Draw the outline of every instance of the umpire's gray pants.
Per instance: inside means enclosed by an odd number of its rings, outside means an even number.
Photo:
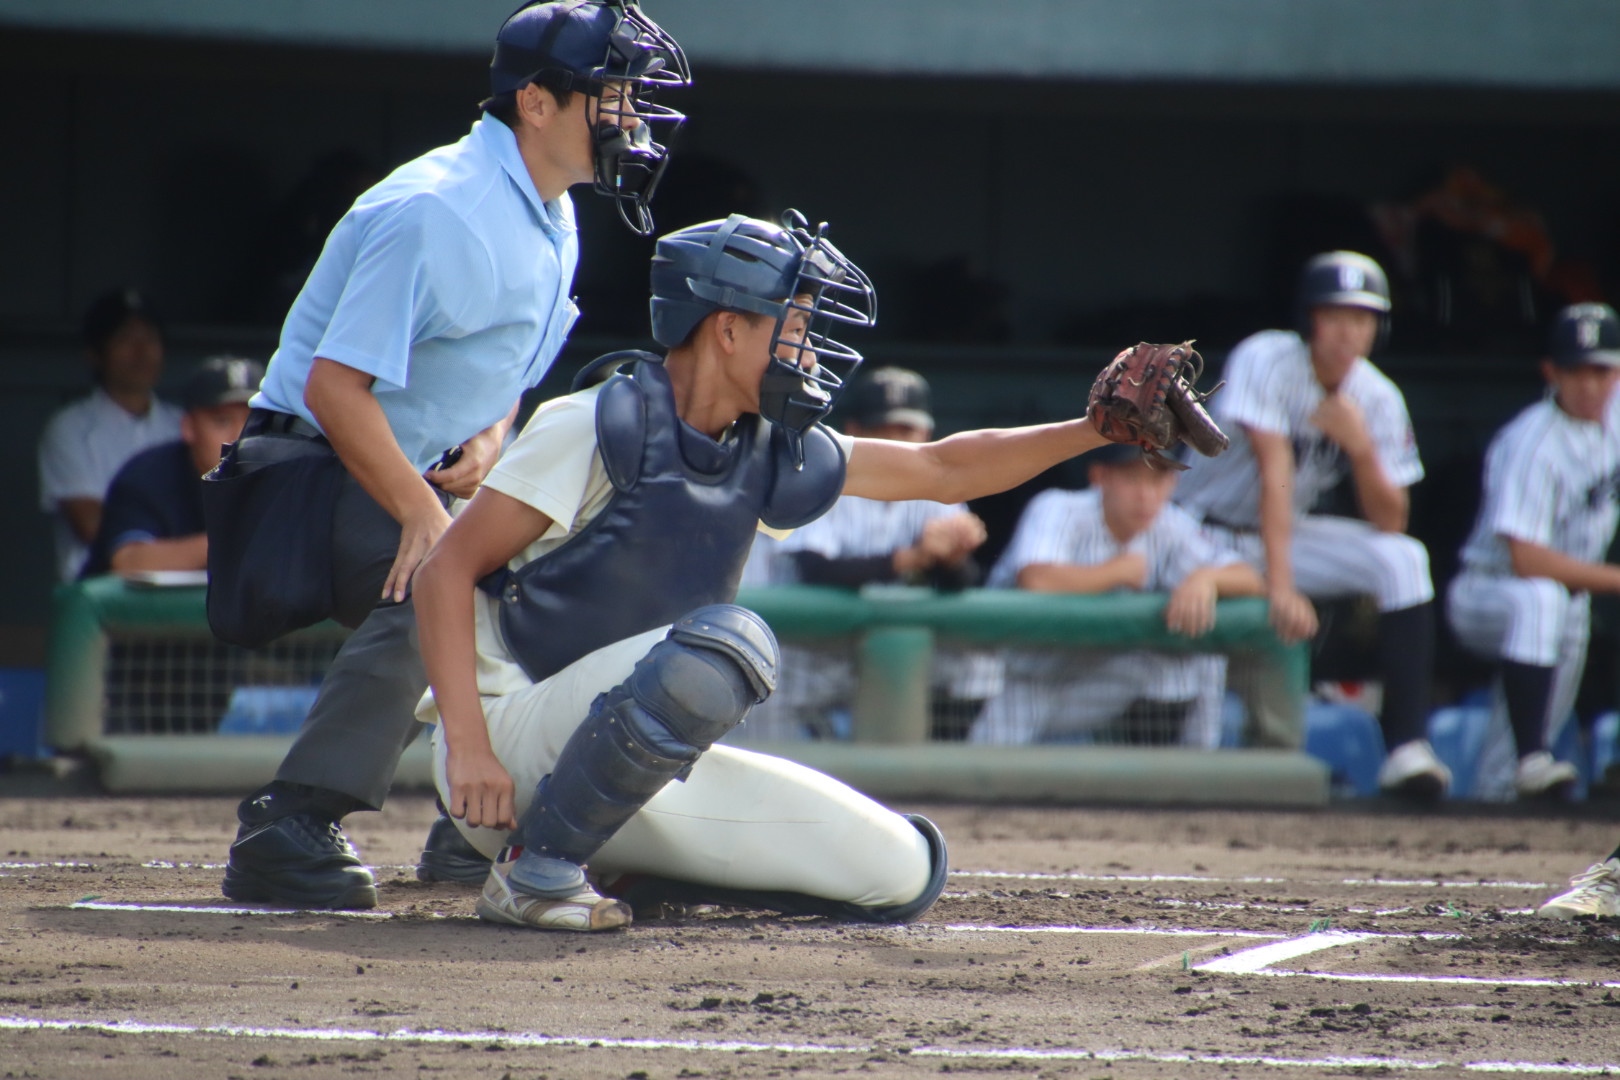
[[[345,472],[337,497],[333,525],[334,620],[354,629],[329,668],[310,713],[275,778],[343,793],[376,810],[382,807],[403,750],[422,730],[413,713],[428,683],[421,657],[412,601],[379,605],[383,586],[397,553],[401,526]]]

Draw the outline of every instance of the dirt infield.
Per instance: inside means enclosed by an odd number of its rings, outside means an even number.
[[[54,1078],[486,1077],[492,1080],[974,1074],[1093,1078],[1536,1073],[1591,1075],[1620,1068],[1620,925],[1547,925],[1526,912],[1620,839],[1615,822],[1445,813],[1423,818],[1373,810],[1281,813],[922,807],[950,837],[953,875],[945,898],[916,926],[889,929],[730,912],[641,922],[627,932],[582,937],[494,927],[472,919],[470,890],[416,883],[409,869],[434,810],[430,798],[410,795],[350,822],[350,835],[378,868],[380,907],[373,916],[242,911],[218,897],[219,865],[231,832],[232,803],[214,799],[0,798],[0,1076]]]

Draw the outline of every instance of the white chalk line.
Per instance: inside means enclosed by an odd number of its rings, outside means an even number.
[[[1381,935],[1329,930],[1309,933],[1303,936],[1254,947],[1196,965],[1195,970],[1229,973],[1252,973],[1276,963],[1324,950],[1371,939]]]
[[[1245,974],[1280,977],[1300,977],[1336,981],[1382,983],[1409,983],[1455,985],[1571,987],[1620,989],[1620,981],[1601,981],[1577,979],[1521,978],[1474,976],[1438,976],[1366,973],[1339,973],[1266,969],[1260,969]]]
[[[1553,883],[1512,881],[1449,881],[1434,879],[1409,879],[1349,878],[1345,879],[1285,878],[1258,876],[1225,877],[1201,875],[1143,874],[1102,874],[961,870],[949,872],[949,877],[1000,880],[1032,880],[1147,883],[1259,884],[1294,886],[1330,885],[1352,887],[1545,889],[1555,887]],[[43,861],[39,862],[0,862],[0,870],[35,869],[98,869],[104,864],[72,861]],[[224,870],[226,863],[149,860],[138,864],[145,869]],[[375,864],[373,870],[415,871],[414,864]]]
[[[1300,1058],[1265,1055],[1169,1053],[1120,1049],[1100,1050],[1014,1047],[969,1049],[929,1046],[846,1045],[649,1039],[550,1035],[529,1032],[414,1030],[380,1031],[332,1028],[264,1028],[243,1026],[162,1024],[131,1021],[59,1020],[14,1016],[0,1018],[0,1029],[43,1031],[91,1031],[127,1035],[217,1036],[328,1042],[369,1042],[419,1044],[496,1044],[509,1048],[591,1048],[722,1053],[752,1052],[812,1055],[895,1054],[899,1056],[954,1059],[1144,1062],[1175,1064],[1254,1065],[1313,1069],[1376,1068],[1429,1070],[1447,1068],[1476,1072],[1576,1074],[1620,1071],[1620,1063],[1598,1063],[1418,1060],[1379,1056],[1335,1056]]]
[[[1150,874],[1108,874],[1013,872],[975,870],[971,871],[951,871],[949,877],[983,878],[989,879],[1160,883],[1267,884],[1291,886],[1340,885],[1355,887],[1380,886],[1403,888],[1475,888],[1544,889],[1553,887],[1550,883],[1510,881],[1448,881],[1436,879],[1411,879],[1351,878],[1338,880],[1318,878],[1285,878],[1250,876],[1232,877]]]
[[[391,919],[396,916],[394,912],[366,910],[264,908],[170,904],[154,904],[92,900],[82,900],[65,906],[69,909],[119,911],[164,912],[240,916],[288,915],[322,915],[366,919]],[[427,917],[447,917],[431,915]]]

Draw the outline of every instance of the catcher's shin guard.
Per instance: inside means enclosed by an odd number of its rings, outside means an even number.
[[[583,883],[582,865],[637,811],[672,779],[683,778],[697,758],[774,690],[778,652],[773,634],[758,614],[730,604],[705,606],[685,616],[638,662],[629,679],[595,699],[587,717],[568,739],[550,774],[542,779],[520,825],[524,850],[508,878],[520,890],[539,896],[565,895]]]
[[[930,875],[921,893],[910,901],[893,905],[869,906],[782,890],[756,890],[707,885],[647,875],[627,876],[609,890],[636,910],[665,904],[682,905],[716,904],[731,907],[772,911],[788,916],[803,915],[820,916],[840,921],[891,924],[912,922],[931,908],[944,890],[948,872],[948,854],[945,839],[935,823],[919,815],[904,816],[926,838],[931,862]]]

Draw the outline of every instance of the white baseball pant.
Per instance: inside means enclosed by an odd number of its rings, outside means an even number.
[[[1590,601],[1587,593],[1572,594],[1564,585],[1548,579],[1474,573],[1465,570],[1452,581],[1447,594],[1447,617],[1454,633],[1466,648],[1486,658],[1556,668],[1547,715],[1552,728],[1546,733],[1550,740],[1573,708],[1584,667],[1589,639]]]
[[[704,884],[755,890],[784,890],[863,905],[891,905],[910,901],[922,892],[930,876],[931,858],[926,840],[910,822],[836,780],[795,762],[720,744],[701,755],[685,781],[673,781],[651,799],[590,861],[596,874],[644,873]],[[518,818],[596,697],[626,679],[635,665],[668,631],[664,627],[603,647],[543,681],[508,695],[483,699],[492,748],[514,781]],[[492,858],[507,843],[507,832],[455,822],[465,838]],[[447,804],[446,747],[436,724],[432,737],[436,786]]]

